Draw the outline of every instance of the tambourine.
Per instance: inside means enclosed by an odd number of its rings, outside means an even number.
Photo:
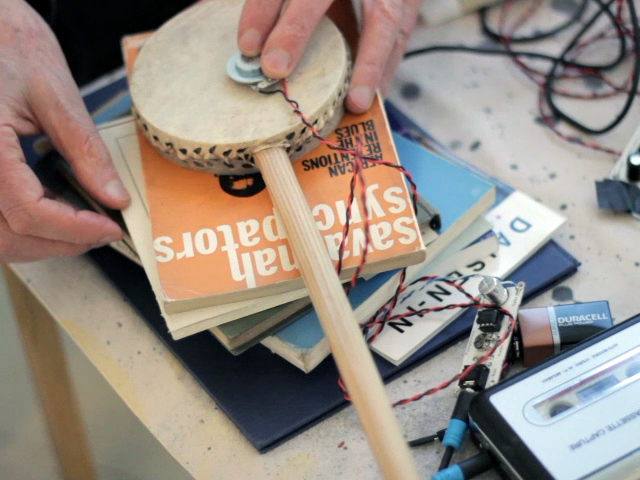
[[[289,97],[295,100],[309,125],[305,124],[280,94],[267,94],[233,79],[228,69],[240,68],[239,75],[244,78],[254,73],[248,59],[237,60],[236,37],[242,2],[234,0],[216,0],[197,4],[167,22],[148,39],[137,57],[130,78],[130,89],[135,116],[147,140],[169,160],[189,168],[218,175],[240,175],[260,171],[285,227],[289,241],[330,345],[336,362],[384,474],[390,478],[418,478],[414,463],[383,388],[381,380],[291,166],[291,160],[316,146],[309,124],[323,135],[332,131],[341,119],[351,66],[348,48],[340,32],[330,20],[323,19],[314,33],[299,64],[287,79]],[[278,89],[278,85],[272,85],[264,90]]]
[[[281,148],[291,160],[305,153],[315,146],[310,129],[303,124],[287,102],[280,95],[265,95],[229,77],[227,63],[236,56],[235,30],[240,14],[239,1],[217,0],[212,2],[194,6],[171,20],[149,38],[138,55],[130,80],[130,88],[135,114],[149,142],[167,158],[186,167],[219,175],[237,175],[258,172],[253,155],[271,146]],[[310,123],[322,134],[330,133],[341,119],[343,112],[343,102],[348,87],[350,68],[349,52],[342,34],[329,19],[324,18],[313,35],[298,66],[287,80],[290,97],[296,100]]]

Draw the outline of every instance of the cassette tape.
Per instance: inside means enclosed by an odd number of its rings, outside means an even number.
[[[607,330],[544,362],[478,394],[471,403],[469,415],[472,429],[482,444],[494,454],[506,473],[513,479],[547,479],[566,480],[589,479],[640,479],[640,314]]]

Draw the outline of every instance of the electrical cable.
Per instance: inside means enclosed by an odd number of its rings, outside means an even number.
[[[424,445],[429,444],[442,439],[445,430],[443,429],[433,434],[416,439],[408,441],[408,445],[411,447],[415,447]]]
[[[532,35],[524,36],[519,36],[509,37],[509,43],[524,43],[542,40],[551,37],[560,33],[577,23],[582,17],[587,8],[588,0],[582,0],[581,4],[567,21],[553,28],[543,31],[538,31]],[[482,31],[487,37],[496,42],[502,42],[503,36],[498,32],[492,29],[488,24],[488,13],[490,9],[487,6],[478,10]]]
[[[438,472],[444,470],[448,468],[453,454],[455,450],[452,446],[447,446],[443,454],[440,464],[438,468]]]
[[[467,430],[468,422],[468,416],[469,406],[475,394],[473,390],[464,388],[459,391],[453,411],[447,429],[441,443],[446,447],[439,469],[442,470],[448,467],[452,456],[453,452],[459,450],[463,442]]]
[[[539,59],[554,62],[559,60],[559,57],[534,51],[520,50],[511,50],[492,48],[465,46],[467,45],[435,45],[416,49],[405,52],[404,59],[425,54],[443,52],[450,52],[480,54],[516,57],[520,56],[535,59]],[[563,66],[581,69],[606,70],[618,66],[621,60],[600,65],[587,64],[565,59],[561,59],[560,61]]]
[[[553,86],[556,79],[556,70],[561,63],[582,37],[592,26],[602,13],[613,15],[609,8],[616,0],[609,0],[606,4],[599,0],[594,0],[601,7],[582,28],[552,65],[545,79],[544,90],[545,99],[553,114],[557,118],[584,132],[592,135],[605,133],[616,127],[624,118],[628,112],[635,98],[640,78],[640,30],[638,26],[638,20],[633,0],[627,0],[634,39],[634,49],[635,59],[632,79],[627,98],[621,110],[610,123],[601,128],[595,129],[587,126],[562,111],[556,104],[553,98]],[[618,33],[625,35],[618,24]],[[625,52],[619,53],[619,57],[624,57]]]
[[[624,34],[619,27],[615,18],[609,10],[608,15],[618,33],[619,51],[615,59],[607,63],[601,64],[584,63],[564,58],[560,56],[551,55],[533,51],[523,50],[500,49],[459,45],[436,45],[407,51],[404,56],[405,59],[420,55],[441,52],[453,52],[508,56],[517,57],[525,57],[555,62],[560,62],[562,66],[579,69],[598,70],[609,70],[619,65],[624,58],[625,53]],[[489,33],[483,31],[492,40],[501,45],[506,41],[510,43],[519,43],[511,37],[506,38],[500,33],[492,31],[487,27]],[[547,37],[549,32],[542,32],[540,39],[535,36],[523,37],[520,43],[530,42]],[[577,23],[583,14],[581,5],[570,21]],[[570,26],[569,21],[565,24],[557,27],[561,32]],[[480,16],[486,15],[487,7],[479,11]]]
[[[561,62],[565,66],[570,66],[581,69],[589,70],[602,71],[610,69],[619,65],[625,57],[626,53],[626,46],[624,33],[615,16],[608,7],[616,0],[609,0],[608,4],[603,4],[601,0],[592,0],[598,3],[599,9],[591,20],[587,21],[587,26],[583,27],[570,43],[569,47],[565,47],[564,54],[554,57],[554,63]],[[574,42],[576,43],[588,31],[591,26],[603,13],[606,14],[617,33],[618,45],[618,54],[613,61],[606,64],[591,64],[579,62],[573,62],[574,64],[567,63],[566,54],[575,46]],[[503,35],[500,42],[509,50],[508,46],[512,43],[512,37],[507,37]]]
[[[406,52],[405,59],[420,55],[439,52],[454,52],[508,56],[512,58],[518,65],[541,88],[541,96],[549,107],[554,119],[564,121],[576,129],[591,135],[605,133],[616,127],[627,115],[635,97],[640,80],[640,37],[637,14],[632,0],[625,0],[628,6],[630,29],[612,12],[611,7],[616,0],[594,0],[599,10],[589,18],[559,55],[555,56],[533,51],[510,49],[509,44],[531,42],[552,36],[564,31],[572,25],[578,25],[585,14],[588,0],[584,0],[578,6],[569,20],[556,27],[527,36],[509,36],[489,28],[487,20],[487,7],[479,12],[483,33],[489,38],[500,43],[504,48],[473,47],[462,45],[435,45]],[[556,90],[555,85],[558,80],[568,76],[558,74],[559,69],[578,69],[578,74],[570,78],[577,78],[587,75],[594,75],[604,81],[613,90],[605,94],[594,95],[590,98],[600,98],[624,91],[628,95],[620,111],[610,123],[601,128],[592,128],[580,122],[560,109],[554,100],[557,94],[580,99],[580,95]],[[588,63],[567,57],[571,54],[577,55],[593,42],[608,38],[606,31],[586,42],[578,44],[597,21],[604,14],[613,27],[618,46],[615,57],[606,63]],[[602,73],[620,65],[628,55],[626,40],[627,36],[633,36],[633,52],[635,59],[629,87],[618,87],[602,77]],[[549,70],[545,73],[532,70],[518,59],[526,58],[551,62]],[[552,126],[545,122],[563,139],[591,148],[608,152],[613,150],[597,146],[590,142],[583,142],[559,133]],[[532,72],[545,79],[540,81],[533,77]],[[541,111],[542,117],[549,116]]]
[[[441,470],[432,475],[432,480],[466,480],[474,477],[488,470],[494,466],[494,459],[485,451],[483,451],[478,454],[462,461],[443,470]]]

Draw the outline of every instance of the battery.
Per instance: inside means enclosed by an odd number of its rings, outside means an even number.
[[[518,310],[518,327],[522,348],[522,361],[525,366],[532,366],[573,345],[613,325],[608,302],[606,301],[590,302],[523,309]]]

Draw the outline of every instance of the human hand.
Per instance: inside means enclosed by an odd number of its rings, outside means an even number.
[[[347,108],[354,113],[362,113],[371,106],[377,88],[384,96],[391,83],[395,69],[402,58],[410,34],[414,27],[421,0],[362,0],[362,29],[349,92],[346,101]],[[243,8],[238,31],[238,46],[242,53],[248,56],[255,56],[262,53],[262,68],[265,75],[272,78],[284,78],[292,71],[299,60],[313,31],[333,0],[290,0],[282,12],[283,0],[247,0]]]
[[[19,135],[47,134],[53,144],[70,164],[78,180],[94,198],[109,207],[117,209],[125,207],[129,201],[129,196],[118,177],[107,150],[85,108],[54,34],[36,12],[22,0],[0,0],[1,11],[0,20],[0,262],[15,262],[36,260],[52,256],[72,256],[121,238],[122,233],[117,224],[103,216],[89,211],[78,211],[69,206],[46,197],[43,187],[26,162],[19,143]]]

